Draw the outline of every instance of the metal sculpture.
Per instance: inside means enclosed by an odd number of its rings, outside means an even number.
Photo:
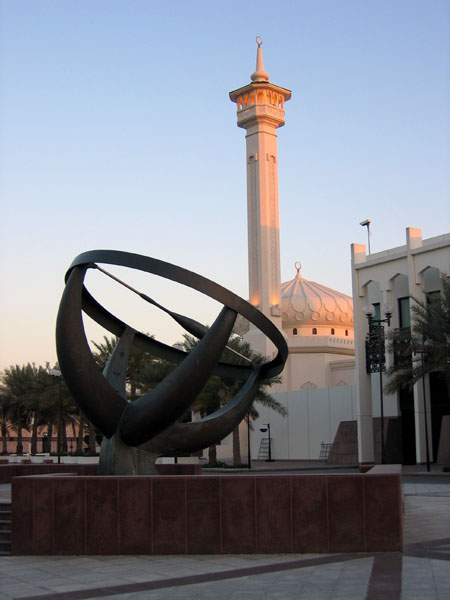
[[[205,448],[221,440],[237,426],[249,410],[262,379],[278,375],[283,369],[288,353],[287,345],[280,331],[255,307],[221,286],[195,273],[169,263],[145,256],[112,250],[93,250],[75,257],[65,276],[66,285],[59,308],[56,330],[56,342],[59,365],[65,381],[75,400],[87,417],[104,436],[99,463],[99,474],[155,474],[155,459],[160,456],[194,452]],[[190,353],[160,342],[132,328],[109,312],[94,299],[84,285],[85,274],[90,268],[97,269],[119,281],[96,263],[128,267],[160,276],[196,290],[220,302],[223,307],[210,329],[190,318],[171,311],[160,305],[147,295],[127,286],[144,299],[168,314],[200,341]],[[221,356],[233,329],[237,315],[241,315],[264,333],[277,348],[276,357],[262,364],[239,365],[221,362]],[[132,402],[127,402],[125,390],[128,359],[133,346],[178,365],[159,385]],[[182,423],[177,421],[193,403],[212,374],[245,382],[230,402],[219,410],[196,422]],[[107,330],[118,337],[118,342],[102,374],[94,360],[86,338],[82,316],[83,311]]]

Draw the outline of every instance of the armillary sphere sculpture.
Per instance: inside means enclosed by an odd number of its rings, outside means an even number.
[[[221,440],[235,428],[248,412],[262,379],[279,374],[283,369],[288,353],[287,345],[278,329],[255,307],[221,286],[199,275],[169,263],[145,256],[112,250],[96,250],[86,252],[75,258],[66,274],[66,284],[59,308],[56,330],[56,342],[59,365],[66,384],[83,412],[96,428],[104,434],[98,472],[107,475],[156,474],[155,461],[158,456],[188,453],[203,449]],[[190,318],[173,312],[160,305],[147,295],[130,288],[148,302],[167,313],[188,331],[200,340],[191,353],[169,346],[135,330],[110,313],[94,299],[84,285],[87,269],[96,268],[120,282],[96,263],[127,267],[154,274],[192,288],[218,301],[224,306],[211,327],[207,328]],[[220,361],[238,314],[260,329],[275,345],[277,353],[273,359],[261,364],[237,365]],[[132,402],[127,402],[125,391],[128,360],[133,346],[178,365],[161,383]],[[212,374],[243,381],[239,391],[224,407],[198,421],[183,423],[177,421],[193,403]],[[118,337],[118,342],[102,374],[94,360],[86,338],[82,316],[83,311],[107,330]]]

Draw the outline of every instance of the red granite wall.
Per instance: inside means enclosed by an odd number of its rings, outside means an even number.
[[[51,464],[31,463],[16,463],[4,464],[0,465],[0,484],[11,483],[13,477],[22,476],[43,475],[47,475],[63,473],[67,473],[77,475],[97,475],[97,464]]]
[[[368,474],[314,475],[115,477],[15,477],[12,486],[12,554],[203,554],[226,553],[312,553],[396,551],[402,550],[402,502],[400,473]]]
[[[0,484],[11,482],[13,477],[21,476],[44,475],[71,474],[78,475],[93,476],[97,474],[97,464],[49,464],[31,463],[31,461],[27,463],[22,463],[0,464]],[[198,464],[173,463],[169,464],[157,464],[156,466],[160,475],[200,475],[202,472],[202,465]]]

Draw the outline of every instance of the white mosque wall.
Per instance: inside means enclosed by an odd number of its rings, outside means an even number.
[[[282,382],[276,390],[287,392],[293,390],[319,388],[325,388],[337,386],[346,386],[353,385],[355,380],[355,366],[354,359],[350,352],[353,354],[353,340],[348,340],[352,343],[349,346],[349,355],[329,353],[326,347],[318,347],[318,351],[310,353],[296,353],[294,349],[290,346],[290,351],[287,363],[282,375]]]
[[[332,443],[341,421],[356,420],[356,398],[355,385],[316,389],[302,390],[272,394],[275,399],[288,410],[288,415],[284,417],[270,409],[259,404],[255,405],[260,417],[253,421],[250,436],[251,458],[257,460],[261,441],[268,434],[259,430],[270,424],[272,443],[272,457],[276,460],[318,460],[320,456],[321,443]],[[219,461],[231,462],[233,454],[232,435],[228,435],[217,447],[217,457]],[[248,434],[246,422],[242,422],[240,428],[241,459],[243,463],[248,463],[247,444]],[[203,455],[206,459],[208,454],[206,449]]]
[[[332,443],[340,422],[356,419],[356,400],[354,385],[286,392],[272,395],[288,410],[288,415],[283,417],[271,410],[260,405],[256,405],[260,417],[252,423],[254,429],[251,433],[251,455],[253,459],[257,459],[262,438],[267,436],[267,432],[263,433],[259,429],[270,423],[272,443],[272,457],[279,460],[284,459],[291,460],[295,459],[312,460],[318,460],[320,455],[321,443]]]

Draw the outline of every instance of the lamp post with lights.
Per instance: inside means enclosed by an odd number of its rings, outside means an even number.
[[[381,432],[381,464],[385,463],[384,424],[383,374],[386,370],[385,357],[385,340],[384,329],[382,324],[385,323],[389,326],[393,311],[392,304],[386,303],[383,308],[384,318],[375,319],[376,311],[374,304],[368,304],[364,306],[363,310],[368,320],[369,330],[366,340],[366,369],[368,374],[379,372]]]

